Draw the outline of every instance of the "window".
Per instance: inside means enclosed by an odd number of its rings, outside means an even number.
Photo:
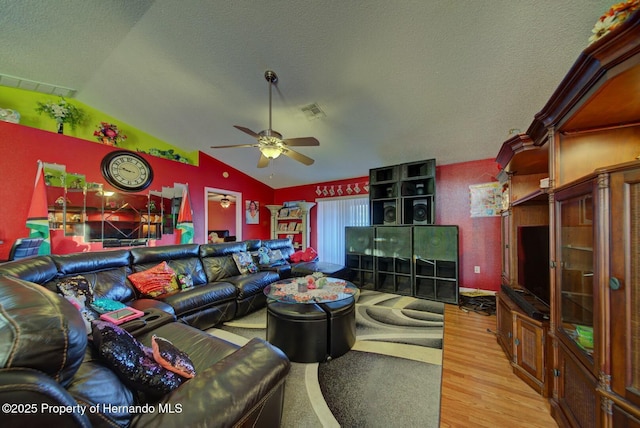
[[[338,264],[345,264],[345,255],[344,251],[345,245],[345,226],[369,226],[369,201],[368,197],[357,197],[355,198],[344,198],[326,199],[318,201],[317,221],[318,233],[318,252],[320,260]]]

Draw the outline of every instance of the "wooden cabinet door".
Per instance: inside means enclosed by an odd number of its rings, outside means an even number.
[[[497,334],[497,340],[507,355],[510,362],[513,361],[513,318],[512,311],[502,295],[499,292],[496,296],[497,303],[496,308]]]
[[[578,362],[572,354],[568,353],[562,342],[558,342],[556,370],[557,382],[557,398],[552,405],[557,406],[562,413],[561,417],[554,415],[554,419],[566,421],[568,426],[586,428],[594,428],[603,426],[600,408],[600,398],[596,392],[597,380],[584,366]]]
[[[518,367],[528,373],[540,383],[544,383],[545,369],[545,365],[544,361],[545,353],[545,332],[543,327],[535,324],[528,319],[520,316],[516,316],[516,336],[514,340],[515,350],[515,361]]]
[[[611,245],[609,283],[605,285],[610,294],[609,320],[611,389],[617,395],[623,397],[628,405],[627,410],[640,420],[640,274],[640,168],[612,173],[610,177],[611,201]]]

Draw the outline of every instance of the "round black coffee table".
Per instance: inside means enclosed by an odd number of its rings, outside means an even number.
[[[306,278],[292,278],[276,282],[266,287],[264,291],[267,298],[267,341],[281,349],[291,361],[304,363],[319,362],[338,357],[349,351],[355,342],[356,335],[355,316],[355,296],[358,292],[357,287],[350,282],[335,278],[324,277],[311,283]]]

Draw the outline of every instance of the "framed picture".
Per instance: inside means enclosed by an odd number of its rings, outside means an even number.
[[[246,224],[259,224],[259,201],[247,200],[246,203],[246,208],[245,212]]]

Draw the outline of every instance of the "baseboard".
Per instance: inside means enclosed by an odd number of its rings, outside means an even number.
[[[477,288],[473,288],[461,287],[459,289],[460,294],[470,295],[474,296],[489,295],[494,295],[498,292],[489,290],[482,290]]]

